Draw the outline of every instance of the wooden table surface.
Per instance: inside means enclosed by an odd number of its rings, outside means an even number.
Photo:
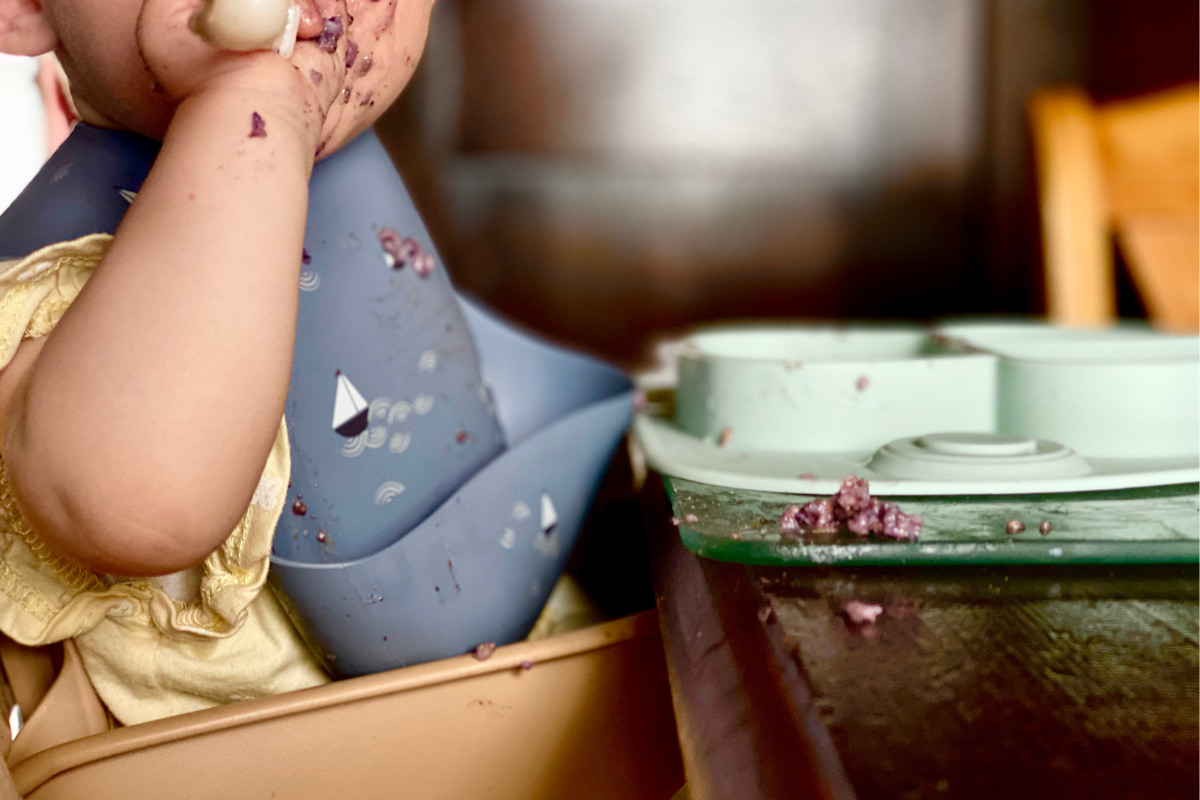
[[[806,797],[843,798],[1195,798],[1200,784],[1198,567],[1061,567],[793,568],[741,566],[699,558],[681,545],[661,478],[651,474],[644,487],[643,506],[651,547],[654,581],[691,797],[697,799]],[[877,604],[885,609],[874,625],[855,625],[843,611],[850,599]]]

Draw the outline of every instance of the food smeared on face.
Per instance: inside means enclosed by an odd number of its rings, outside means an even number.
[[[323,51],[328,53],[332,53],[336,51],[340,39],[344,33],[344,26],[340,16],[336,16],[325,20],[324,27],[316,41],[317,46]]]
[[[251,123],[251,130],[248,138],[266,138],[267,135],[265,121],[261,115],[257,112],[252,112]]]

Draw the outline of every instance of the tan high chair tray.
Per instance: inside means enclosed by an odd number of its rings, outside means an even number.
[[[64,648],[62,669],[12,745],[8,760],[19,795],[31,799],[224,797],[229,798],[477,798],[669,798],[684,782],[656,614],[652,611],[553,638],[501,647],[485,662],[463,656],[110,731],[71,644]],[[10,674],[17,701],[23,686]]]

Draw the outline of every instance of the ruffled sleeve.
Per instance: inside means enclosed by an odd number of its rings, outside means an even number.
[[[199,566],[173,583],[158,579],[112,579],[91,572],[53,553],[40,541],[18,510],[0,460],[0,630],[22,644],[39,645],[84,634],[106,618],[136,625],[139,618],[169,636],[196,641],[230,637],[242,627],[267,577],[272,536],[281,511],[290,464],[286,428],[282,423],[249,508],[227,540]],[[24,340],[48,335],[83,287],[111,245],[112,236],[96,235],[47,247],[19,261],[0,263],[0,368],[9,363]]]

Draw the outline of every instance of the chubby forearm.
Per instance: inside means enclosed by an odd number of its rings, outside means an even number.
[[[103,263],[44,344],[9,403],[3,456],[23,511],[52,547],[94,569],[129,574],[163,573],[199,562],[228,535],[247,505],[275,437],[284,406],[292,355],[299,268],[316,124],[266,93],[219,90],[192,95],[177,111],[156,164],[124,220]],[[254,114],[261,116],[266,136],[252,136]]]

